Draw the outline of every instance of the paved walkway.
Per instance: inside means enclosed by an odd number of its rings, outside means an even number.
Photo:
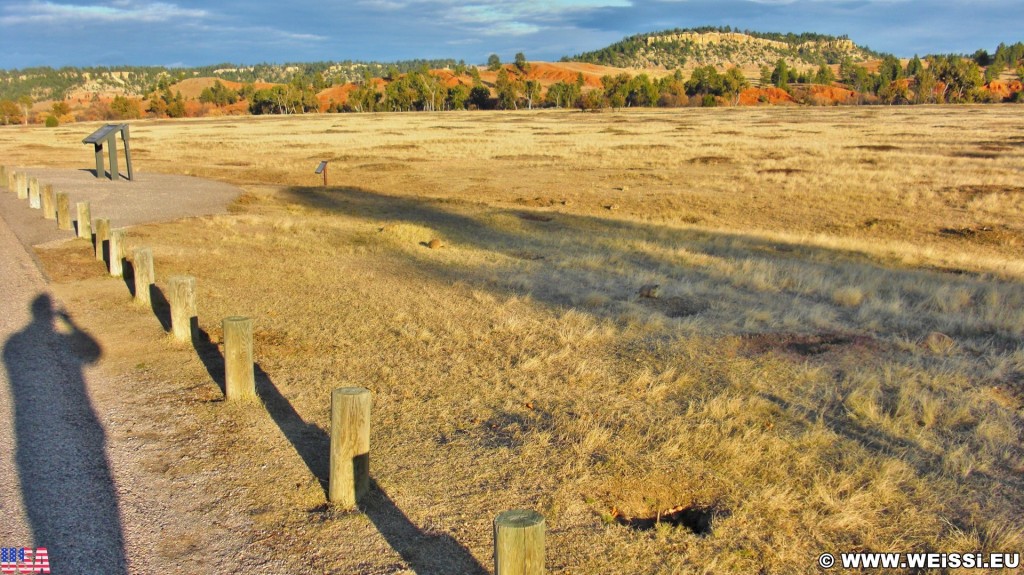
[[[86,374],[86,367],[101,359],[101,346],[63,312],[61,303],[53,298],[30,250],[33,245],[71,237],[71,232],[62,232],[13,193],[0,188],[0,343],[3,367],[0,371],[0,547],[47,547],[54,574],[128,574],[129,561],[123,517],[135,517],[146,510],[124,509],[111,467],[111,450],[104,424],[98,416],[88,389],[99,384]],[[90,200],[94,217],[109,217],[115,227],[223,211],[241,191],[231,186],[186,177],[150,176],[131,183],[95,180],[88,172],[61,170],[25,170],[59,191],[68,191],[73,202]]]

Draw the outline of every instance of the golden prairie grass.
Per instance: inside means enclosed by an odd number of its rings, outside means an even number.
[[[256,357],[271,386],[283,399],[266,400],[273,417],[201,401],[219,394],[201,366],[159,361],[134,375],[180,383],[179,409],[215,427],[237,417],[235,440],[206,439],[211,455],[169,472],[200,477],[227,475],[254,519],[246,528],[278,554],[316,548],[317,556],[299,572],[470,572],[489,563],[491,518],[506,507],[536,507],[549,519],[548,570],[557,573],[812,573],[818,553],[848,551],[1016,551],[1021,547],[1024,338],[1024,188],[1019,184],[1024,141],[1014,129],[1017,107],[970,108],[738,109],[607,113],[413,114],[148,122],[132,126],[139,170],[191,173],[239,183],[248,192],[230,214],[134,228],[129,243],[153,247],[159,285],[178,272],[199,277],[199,325],[216,345],[222,317],[240,314],[256,317]],[[347,515],[318,510],[323,497],[309,452],[322,447],[331,387],[363,384],[374,392],[372,474],[413,528],[405,531],[373,514]],[[7,162],[72,166],[83,153],[72,128],[0,132]],[[661,518],[680,506],[702,514],[712,527],[703,537]],[[328,188],[311,173],[320,159],[330,159]],[[645,284],[659,284],[658,298],[638,297]],[[378,549],[353,556],[345,547]]]

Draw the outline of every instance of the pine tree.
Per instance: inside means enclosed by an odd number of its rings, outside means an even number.
[[[523,52],[518,52],[515,56],[514,62],[519,71],[524,74],[528,73],[530,67],[528,62]]]

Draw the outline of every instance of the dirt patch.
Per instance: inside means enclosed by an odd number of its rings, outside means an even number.
[[[689,162],[693,164],[712,165],[727,164],[733,162],[732,158],[721,156],[699,156],[689,160]]]
[[[780,174],[788,176],[793,174],[802,173],[806,172],[806,170],[795,168],[770,168],[768,169],[764,169],[758,170],[758,174]]]
[[[772,333],[751,334],[743,337],[741,347],[746,352],[752,354],[762,354],[772,352],[801,357],[815,357],[837,351],[860,349],[878,350],[878,341],[868,336],[830,332],[816,334]]]
[[[866,230],[883,231],[894,231],[900,229],[901,227],[900,223],[896,220],[881,218],[871,218],[861,223],[859,227]]]
[[[867,145],[862,145],[850,146],[849,149],[856,149],[880,152],[894,151],[898,151],[903,149],[902,147],[893,145],[885,144],[871,144]]]
[[[997,196],[1003,199],[1009,199],[1016,196],[1024,197],[1024,187],[1018,186],[994,185],[966,185],[968,186],[949,187],[939,190],[939,194],[948,206],[960,208],[968,208],[967,204],[972,201],[984,199],[991,196]]]
[[[411,169],[408,165],[398,162],[380,162],[376,163],[371,163],[361,164],[355,167],[362,169],[377,171],[401,171]]]
[[[689,506],[677,506],[663,512],[658,513],[653,516],[639,517],[631,517],[623,515],[614,510],[612,514],[618,524],[640,531],[648,531],[653,530],[660,524],[685,528],[697,535],[706,536],[712,534],[714,517],[726,517],[728,513],[711,507]]]
[[[530,212],[522,212],[517,214],[519,218],[525,220],[529,221],[542,222],[549,222],[553,220],[553,217],[545,214]]]
[[[541,196],[530,199],[531,198],[519,198],[515,200],[515,203],[519,205],[533,207],[552,207],[558,205],[567,205],[567,200],[561,199],[556,199],[544,196]]]
[[[673,318],[679,318],[686,317],[698,314],[708,309],[708,305],[704,303],[676,296],[671,297],[657,298],[643,298],[639,300],[641,304],[649,309],[659,312],[668,317]]]
[[[613,147],[614,149],[626,151],[635,150],[640,151],[659,150],[670,150],[675,148],[674,146],[666,144],[621,144]]]
[[[998,246],[1012,246],[1024,244],[1024,230],[1017,229],[1006,226],[983,226],[970,227],[948,227],[939,229],[939,234],[944,237],[962,240],[980,244]]]
[[[377,146],[374,148],[380,150],[399,151],[418,150],[422,147],[417,144],[388,144],[384,145]]]
[[[972,159],[998,159],[1001,155],[1001,154],[988,151],[958,151],[951,154],[952,157]]]
[[[496,155],[492,157],[492,159],[499,160],[522,161],[542,161],[551,162],[560,159],[560,156],[537,154],[515,154],[513,155]]]

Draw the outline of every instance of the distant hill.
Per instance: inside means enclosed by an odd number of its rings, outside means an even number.
[[[585,62],[622,68],[661,68],[670,69],[711,65],[722,68],[735,66],[744,68],[774,65],[780,58],[797,65],[839,64],[845,57],[860,62],[881,57],[878,53],[857,45],[848,38],[809,33],[797,34],[784,34],[737,31],[727,28],[712,28],[678,29],[635,35],[602,49],[564,58],[563,61]]]
[[[344,61],[333,62],[239,65],[225,63],[199,67],[181,68],[127,66],[113,67],[62,68],[40,67],[0,71],[0,100],[15,100],[26,95],[37,101],[71,99],[79,97],[84,93],[110,97],[117,95],[140,97],[187,79],[215,78],[226,82],[264,84],[286,84],[299,79],[313,78],[330,85],[358,80],[366,74],[379,77],[391,71],[402,73],[425,67],[440,68],[456,65],[454,59],[436,60],[413,60],[390,63]]]

